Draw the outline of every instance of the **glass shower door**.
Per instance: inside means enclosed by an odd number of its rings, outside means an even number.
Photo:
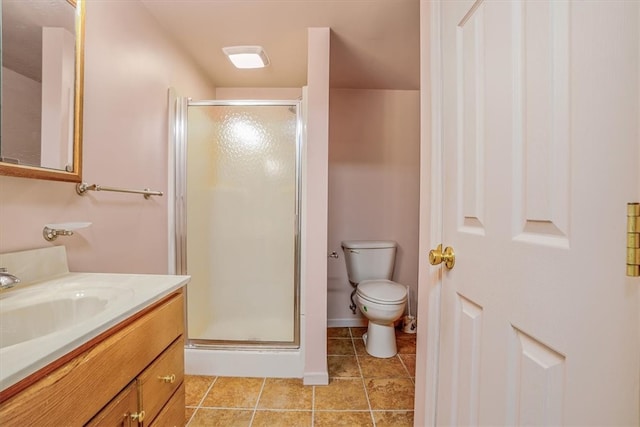
[[[277,344],[294,346],[298,344],[299,288],[298,260],[299,124],[297,103],[252,103],[207,101],[189,103],[187,117],[186,180],[186,273],[193,277],[187,291],[187,322],[189,343],[195,345]]]

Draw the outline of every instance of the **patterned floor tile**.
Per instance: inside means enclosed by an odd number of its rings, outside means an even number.
[[[216,378],[211,376],[199,376],[185,375],[184,379],[185,389],[185,402],[186,406],[197,406],[205,395],[209,388]]]
[[[350,338],[329,338],[327,341],[327,355],[354,355],[355,353],[353,343]]]
[[[186,399],[185,422],[189,427],[210,426],[239,427],[337,427],[341,426],[360,427],[408,427],[413,425],[414,386],[416,335],[396,331],[398,354],[391,358],[383,359],[370,356],[366,351],[362,335],[367,331],[366,327],[327,328],[327,360],[330,382],[327,386],[304,386],[301,379],[185,376]]]
[[[416,359],[416,355],[414,354],[398,354],[399,357],[402,361],[409,373],[410,377],[415,377]]]
[[[221,377],[220,377],[219,376],[202,403],[202,407],[237,408],[254,408],[265,379],[261,378]]]
[[[367,351],[366,350],[364,340],[361,338],[355,338],[354,337],[353,342],[355,348],[356,354],[361,355],[368,355]]]
[[[399,333],[396,340],[399,354],[416,354],[416,334],[409,334]]]
[[[408,378],[372,378],[365,381],[367,391],[372,410],[413,410],[414,406],[414,383]]]
[[[258,403],[258,409],[287,409],[312,410],[312,398],[313,388],[310,386],[303,386],[301,379],[285,379],[267,378]]]
[[[189,427],[249,427],[251,422],[253,411],[247,410],[215,409],[199,408],[189,424]]]
[[[185,425],[187,425],[189,421],[195,412],[196,410],[196,408],[192,407],[186,407],[185,410]]]
[[[366,427],[374,425],[369,411],[357,412],[339,411],[341,412],[321,411],[316,411],[314,417],[314,427],[336,427],[340,426],[357,427]]]
[[[312,423],[312,411],[274,411],[258,410],[255,414],[251,427],[311,427]]]
[[[354,339],[361,339],[363,335],[367,332],[368,328],[366,327],[350,327],[351,335]]]
[[[315,386],[315,410],[369,410],[363,384],[361,379],[334,378],[330,380],[329,386]]]
[[[338,327],[334,328],[328,328],[327,331],[327,337],[332,338],[350,338],[349,328],[347,327]]]
[[[376,427],[413,427],[414,423],[414,411],[373,411]]]
[[[409,377],[407,371],[397,356],[389,358],[378,358],[366,355],[360,355],[358,359],[362,372],[362,376],[365,378],[388,378]]]
[[[327,356],[329,375],[330,378],[343,377],[354,377],[361,378],[360,370],[358,366],[358,362],[355,356]]]

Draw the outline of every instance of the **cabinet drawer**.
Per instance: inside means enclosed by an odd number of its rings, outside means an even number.
[[[132,423],[131,415],[137,413],[138,406],[137,389],[136,384],[133,382],[126,388],[89,422],[86,427],[130,427]]]
[[[185,388],[184,383],[181,385],[161,412],[151,425],[151,427],[169,427],[184,426],[186,422],[185,417]]]
[[[165,404],[183,382],[184,362],[184,346],[182,337],[180,337],[139,376],[137,380],[141,398],[140,406],[145,412],[145,421],[152,422]]]

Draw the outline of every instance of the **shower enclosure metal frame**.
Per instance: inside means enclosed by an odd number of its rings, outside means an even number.
[[[286,106],[296,109],[295,156],[295,178],[294,201],[295,216],[294,233],[294,262],[293,341],[234,341],[193,339],[188,336],[185,340],[186,348],[250,350],[279,349],[286,350],[296,350],[300,348],[300,309],[301,299],[300,295],[301,283],[300,263],[301,235],[301,191],[303,138],[302,103],[298,100],[208,100],[194,101],[188,98],[178,97],[176,101],[175,122],[175,150],[174,154],[175,164],[175,265],[177,274],[188,274],[187,266],[187,180],[188,108],[192,106]],[[189,293],[188,286],[185,301],[185,330],[188,331],[188,319],[187,313]]]

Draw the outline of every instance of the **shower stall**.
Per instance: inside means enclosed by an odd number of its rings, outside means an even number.
[[[302,371],[300,340],[300,225],[302,122],[300,101],[194,101],[178,98],[176,103],[175,154],[175,253],[177,274],[190,274],[192,278],[187,288],[185,365],[188,374],[229,375],[300,376]]]

